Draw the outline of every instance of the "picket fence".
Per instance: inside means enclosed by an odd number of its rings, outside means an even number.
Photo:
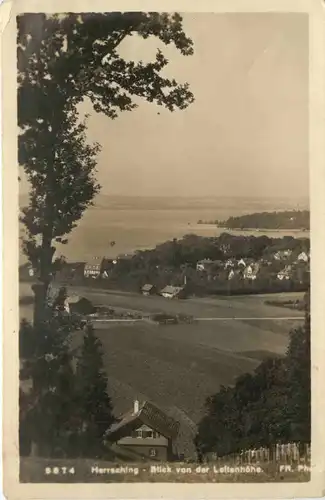
[[[222,463],[229,462],[239,465],[269,463],[278,463],[287,464],[304,463],[309,464],[311,456],[311,447],[309,443],[287,443],[285,444],[276,444],[271,447],[263,447],[252,449],[244,450],[239,453],[237,453],[220,456],[216,453],[209,453],[206,457],[206,461],[210,462]]]

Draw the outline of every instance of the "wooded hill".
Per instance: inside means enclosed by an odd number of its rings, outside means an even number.
[[[287,211],[263,212],[244,215],[229,218],[225,221],[216,221],[218,226],[230,229],[247,229],[290,230],[309,230],[310,226],[310,212],[306,210],[302,211],[295,211]]]

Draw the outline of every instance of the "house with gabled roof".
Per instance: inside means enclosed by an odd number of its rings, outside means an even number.
[[[230,280],[234,278],[235,277],[235,273],[234,269],[231,269],[228,275],[228,280]]]
[[[156,291],[156,287],[154,285],[150,284],[144,284],[141,289],[141,293],[146,296],[153,295]]]
[[[103,262],[103,258],[97,257],[93,257],[95,258],[90,259],[85,263],[84,270],[84,277],[87,278],[99,278],[101,274],[101,271]]]
[[[286,265],[284,269],[277,274],[277,279],[281,280],[289,280],[292,276],[292,266],[290,265]]]
[[[252,263],[254,264],[249,264],[245,269],[243,273],[243,278],[246,279],[251,280],[255,280],[257,277],[258,273],[260,269],[260,264],[258,263]]]
[[[173,445],[178,435],[180,423],[170,417],[155,405],[147,401],[141,404],[136,399],[133,409],[123,415],[118,422],[112,425],[106,432],[104,437],[105,441],[110,447],[112,451],[126,460],[135,461],[145,460],[152,461],[172,461],[174,456],[173,449]]]
[[[230,280],[231,280],[235,278],[241,279],[242,277],[242,270],[238,269],[231,269],[229,272],[227,279]]]
[[[309,261],[309,257],[307,253],[307,252],[302,251],[304,252],[302,252],[298,255],[297,260],[299,262],[303,262],[307,263]]]
[[[274,260],[275,260],[279,261],[288,259],[292,254],[292,250],[290,249],[286,249],[284,250],[280,250],[274,253],[273,256]]]

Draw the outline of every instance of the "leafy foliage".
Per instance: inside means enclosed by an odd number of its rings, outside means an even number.
[[[33,442],[37,448],[37,453],[42,456],[59,456],[69,449],[69,437],[74,431],[74,426],[71,420],[76,402],[75,397],[73,366],[73,355],[70,349],[71,326],[63,315],[53,313],[46,322],[32,326],[23,321],[20,331],[20,337],[25,340],[22,344],[24,348],[20,353],[23,366],[21,372],[22,379],[30,379],[32,383],[32,390],[27,394],[21,394],[20,401],[20,418],[21,440]]]
[[[95,457],[103,453],[103,434],[114,421],[111,401],[107,393],[107,378],[103,368],[102,353],[100,341],[95,337],[93,329],[89,327],[85,334],[79,361],[75,370],[76,355],[71,348],[71,338],[72,326],[69,317],[63,314],[61,305],[64,299],[63,292],[57,299],[50,318],[46,324],[32,326],[25,321],[21,323],[20,336],[22,340],[20,355],[22,362],[20,378],[32,382],[32,389],[27,393],[20,391],[20,439],[21,453],[29,454],[31,441],[36,446],[38,455],[48,457],[75,457],[86,456]]]
[[[36,296],[35,321],[42,320],[39,316],[44,308],[47,290],[58,262],[53,263],[56,243],[67,243],[66,237],[76,225],[100,188],[95,178],[96,159],[100,149],[98,144],[87,144],[85,132],[87,125],[78,115],[78,106],[86,97],[90,100],[95,111],[104,113],[111,118],[116,118],[120,112],[133,110],[138,105],[133,98],[138,97],[165,107],[171,111],[187,107],[194,99],[187,83],[181,84],[162,75],[162,71],[169,62],[159,49],[154,61],[147,63],[124,60],[118,53],[118,47],[126,37],[139,35],[143,38],[154,36],[167,45],[171,43],[184,55],[193,54],[192,42],[183,32],[180,14],[136,13],[116,13],[103,14],[25,14],[17,17],[18,105],[18,124],[21,130],[18,143],[19,164],[23,166],[31,186],[29,204],[22,212],[21,219],[27,230],[27,237],[24,243],[24,251],[38,273],[38,277],[43,287]]]
[[[253,374],[247,374],[238,378],[234,387],[221,388],[219,392],[206,401],[206,414],[199,424],[196,445],[201,455],[210,452],[215,452],[220,456],[250,448],[265,446],[270,446],[278,442],[310,442],[310,395],[311,391],[310,358],[310,316],[307,308],[305,326],[292,331],[290,335],[290,343],[285,357],[278,359],[267,359],[260,364]]]
[[[60,110],[65,108],[66,103],[75,106],[87,96],[92,102],[95,109],[115,119],[120,111],[131,110],[137,106],[131,96],[137,96],[166,107],[172,111],[177,108],[184,108],[194,99],[187,84],[179,85],[174,79],[170,80],[160,74],[168,62],[160,50],[157,51],[155,61],[146,64],[143,62],[125,61],[118,53],[119,46],[126,37],[136,35],[146,38],[154,36],[167,45],[172,43],[184,55],[193,54],[193,43],[183,32],[182,17],[178,14],[134,12],[101,14],[87,13],[48,16],[44,14],[27,14],[18,17],[18,64],[20,88],[19,92],[20,126],[34,126],[34,121],[53,114],[53,106]]]
[[[88,145],[86,141],[86,121],[78,124],[78,114],[72,110],[64,109],[55,128],[52,120],[38,122],[32,127],[25,130],[19,137],[19,161],[24,168],[31,186],[29,206],[22,210],[21,220],[27,228],[31,243],[25,247],[26,252],[34,265],[37,265],[37,247],[35,241],[36,236],[46,234],[56,242],[64,243],[66,242],[62,237],[73,229],[99,189],[94,177],[97,155],[100,149],[98,144]]]
[[[217,237],[203,237],[195,235],[186,235],[182,239],[167,241],[150,250],[138,251],[130,260],[118,259],[117,264],[108,269],[109,279],[90,280],[92,285],[111,286],[126,289],[139,290],[144,284],[149,283],[160,289],[167,285],[183,286],[186,275],[188,292],[198,295],[216,294],[259,293],[290,291],[305,291],[309,283],[309,269],[308,264],[295,264],[297,257],[303,250],[308,252],[309,246],[309,239],[297,239],[290,237],[277,238],[246,236],[236,236],[224,233]],[[242,258],[256,261],[260,264],[256,280],[252,281],[243,279],[242,274],[238,273],[232,280],[228,279],[230,268],[225,269],[225,265],[229,258],[234,261]],[[292,270],[291,279],[280,281],[276,276],[288,264],[292,264]],[[292,254],[286,258],[286,262],[274,260],[274,254],[280,250],[292,250]],[[197,272],[196,267],[199,260],[211,259],[208,272]],[[79,276],[84,276],[81,271]]]
[[[107,392],[107,377],[104,371],[103,364],[103,355],[102,346],[100,340],[96,337],[92,326],[88,326],[84,337],[81,355],[78,361],[76,374],[77,382],[79,416],[82,423],[82,430],[80,434],[80,452],[82,456],[96,456],[103,451],[103,437],[105,432],[115,420],[112,411],[112,404]]]

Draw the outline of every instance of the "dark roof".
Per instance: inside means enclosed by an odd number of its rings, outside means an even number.
[[[154,287],[154,285],[150,284],[146,284],[142,287],[142,291],[149,291],[153,289]]]
[[[114,424],[107,430],[106,435],[109,440],[115,439],[119,439],[125,435],[131,430],[142,424],[145,424],[165,437],[170,439],[172,438],[176,438],[179,428],[179,422],[166,415],[165,413],[154,405],[148,402],[144,402],[137,413],[131,411],[123,415],[121,419],[118,423]]]

